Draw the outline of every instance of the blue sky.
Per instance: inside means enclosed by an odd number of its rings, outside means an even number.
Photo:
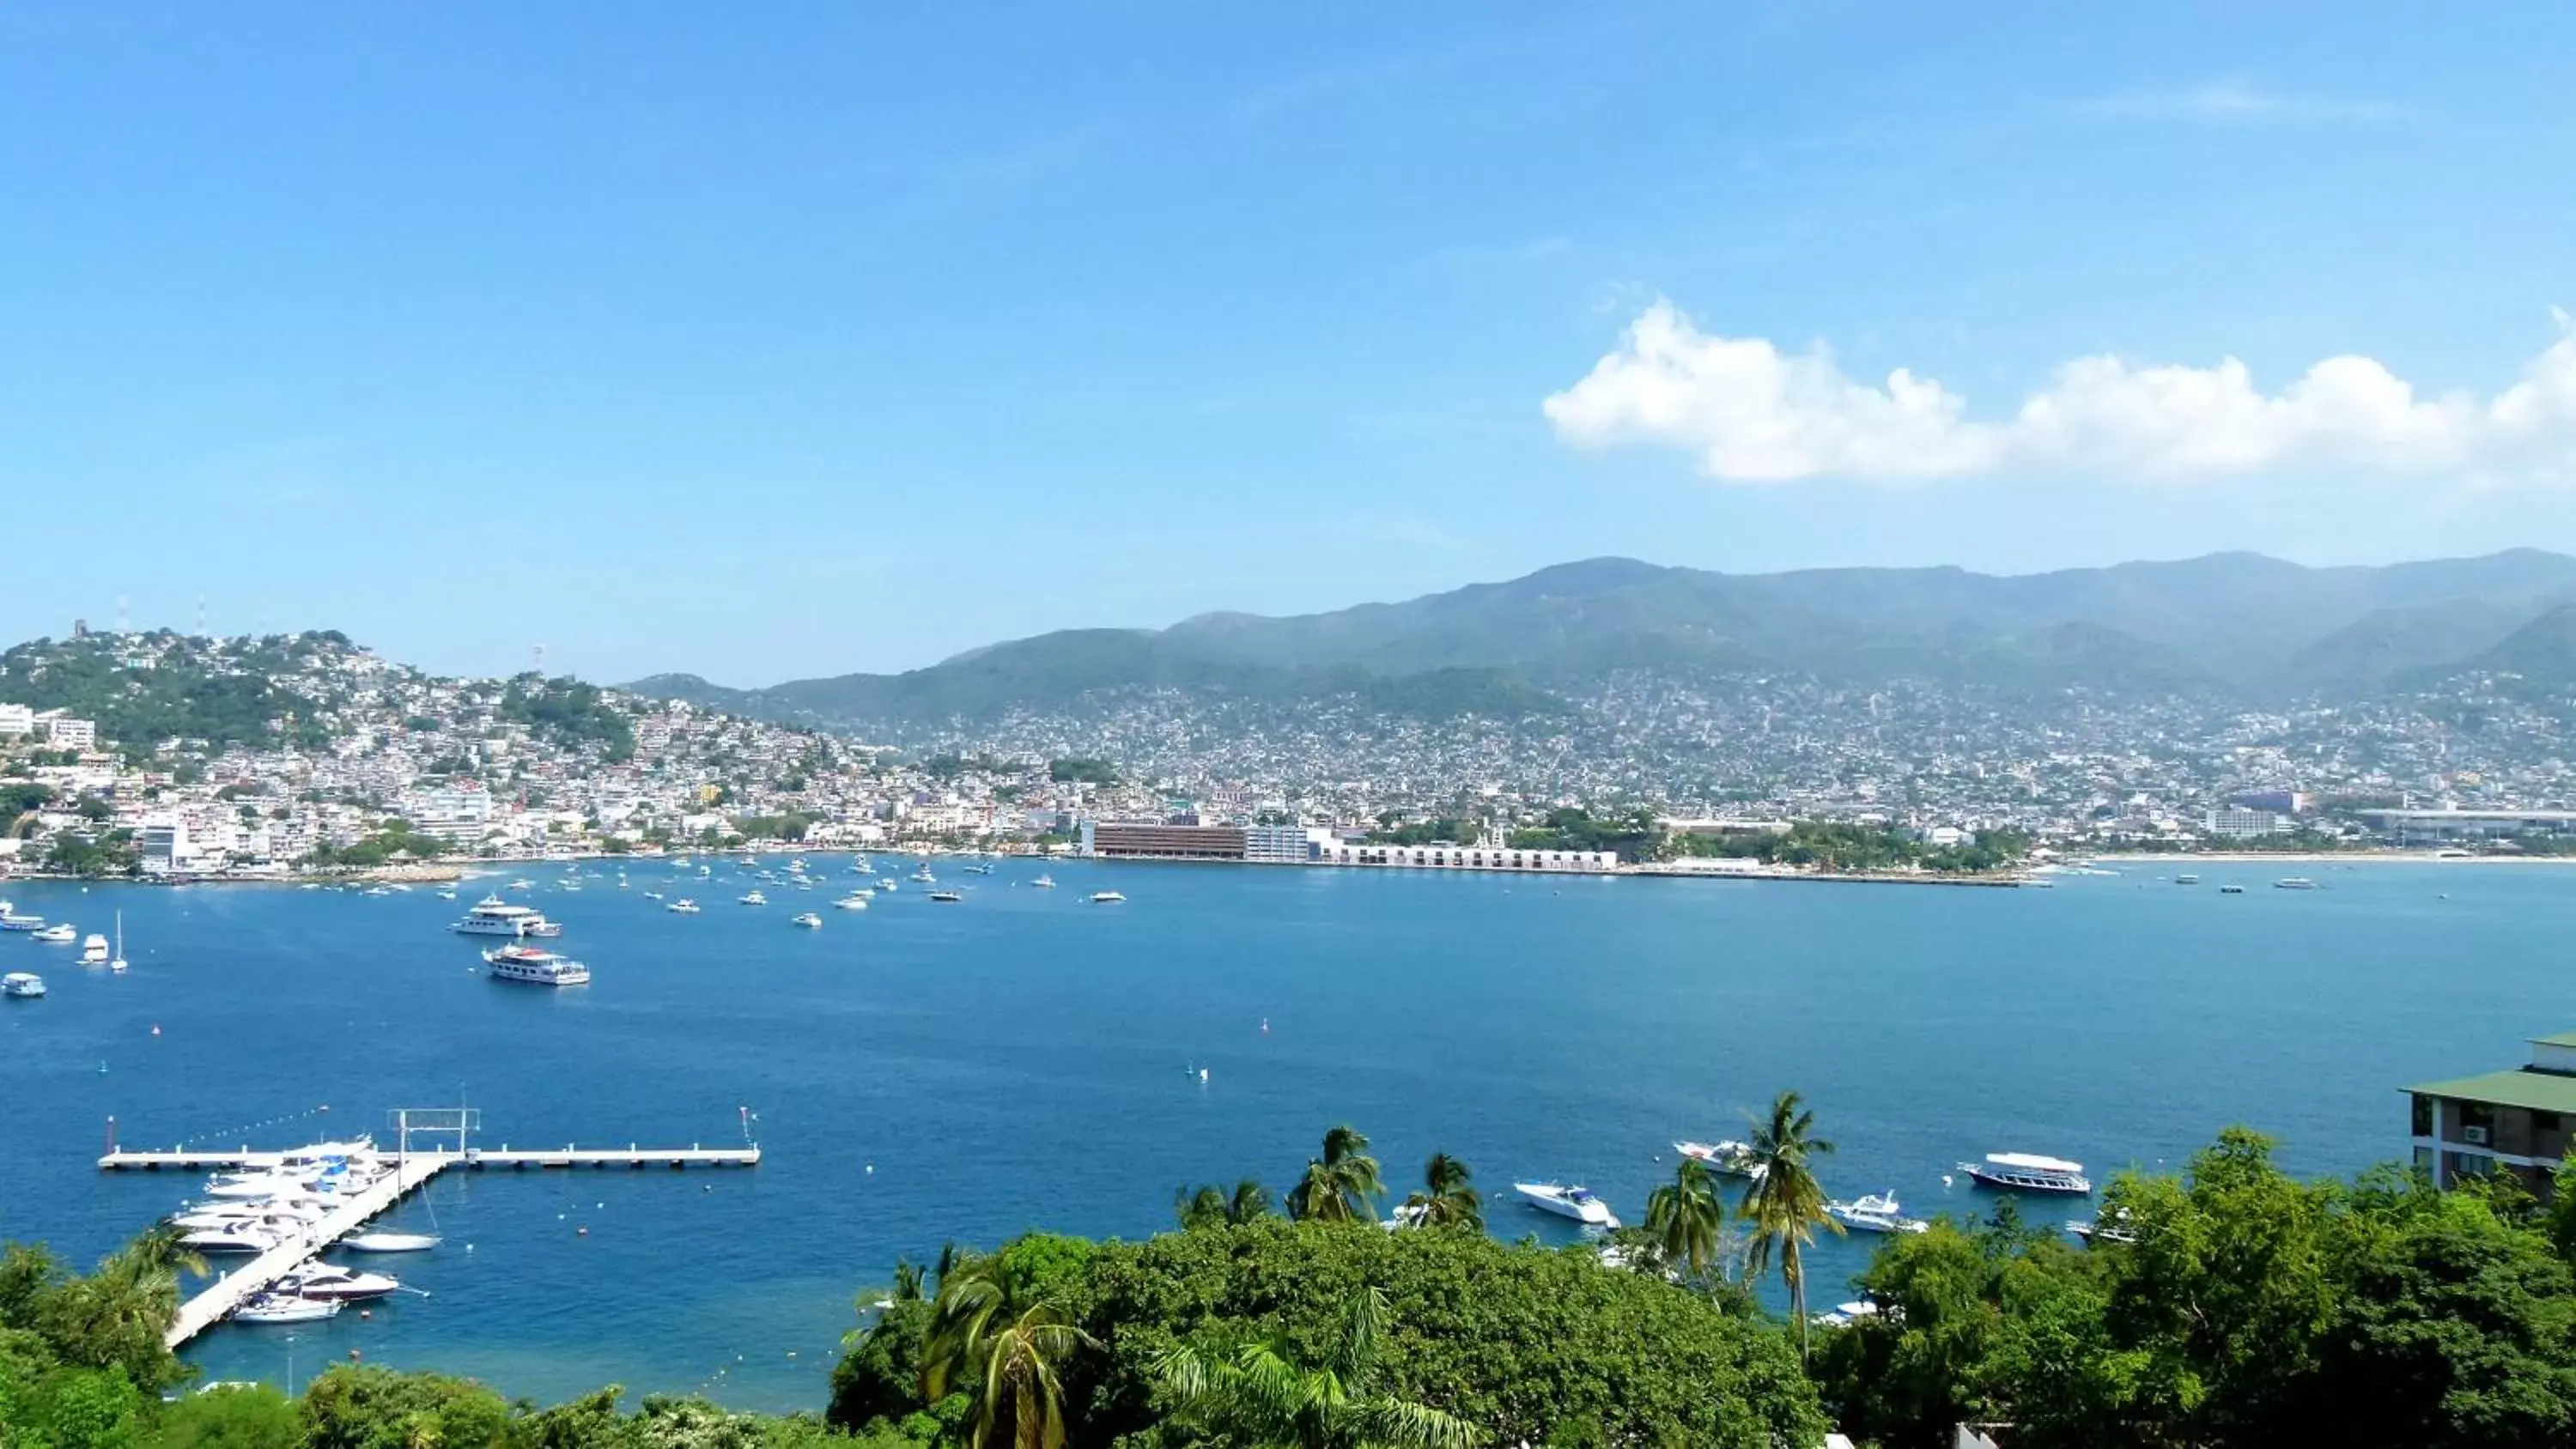
[[[201,593],[217,630],[332,626],[441,670],[506,671],[544,642],[549,664],[607,680],[678,668],[734,683],[920,664],[989,640],[1079,624],[1161,624],[1211,607],[1289,612],[1413,594],[1600,553],[1727,569],[1948,562],[2008,572],[2244,547],[2320,563],[2576,544],[2576,420],[2556,369],[2576,355],[2551,307],[2576,307],[2576,103],[2563,77],[2576,11],[2563,5],[1953,6],[1839,4],[915,7],[780,5],[14,6],[0,11],[0,496],[13,542],[0,634],[62,633],[72,617],[189,625]]]

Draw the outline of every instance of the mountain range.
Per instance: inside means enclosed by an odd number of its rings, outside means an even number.
[[[2576,558],[2531,549],[2372,567],[2310,568],[2247,552],[2004,577],[1950,567],[1729,574],[1603,557],[1399,602],[1287,617],[1211,612],[1162,629],[1072,629],[996,644],[898,675],[852,674],[739,690],[677,673],[636,681],[627,688],[758,716],[827,725],[890,726],[983,718],[1009,708],[1066,709],[1104,691],[1150,687],[1286,700],[1349,695],[1388,711],[1433,717],[1543,714],[1615,671],[1793,673],[1860,687],[1906,679],[2025,692],[2082,688],[2125,694],[2195,694],[2261,703],[2313,696],[2361,698],[2483,669],[2576,684]]]

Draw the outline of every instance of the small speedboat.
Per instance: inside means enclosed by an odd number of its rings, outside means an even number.
[[[1578,1221],[1588,1227],[1616,1229],[1622,1225],[1605,1202],[1582,1186],[1532,1182],[1514,1182],[1514,1189],[1530,1205],[1546,1212]]]
[[[1127,899],[1122,893],[1112,890],[1094,892],[1089,898],[1091,903],[1100,904],[1123,903]]]
[[[1055,888],[1056,883],[1049,874],[1042,873],[1028,883],[1034,888],[1047,889]]]
[[[863,891],[853,893],[834,902],[835,908],[843,910],[862,911],[869,908],[871,901],[869,893]]]
[[[2321,888],[2315,880],[2306,877],[2292,876],[2276,880],[2273,884],[2276,889],[2308,891]]]
[[[2187,886],[2199,884],[2201,878],[2197,874],[2183,873],[2175,876],[2174,883],[2178,885]]]
[[[1682,1157],[1697,1161],[1721,1174],[1759,1180],[1766,1172],[1748,1144],[1733,1140],[1722,1140],[1714,1143],[1680,1141],[1673,1144],[1676,1151]]]
[[[202,1253],[237,1253],[254,1255],[264,1253],[286,1241],[285,1234],[252,1224],[194,1230],[181,1235],[180,1244]]]
[[[763,906],[768,903],[765,894],[761,891],[756,889],[749,892],[740,898],[740,903],[747,906]]]
[[[294,1324],[328,1319],[341,1311],[342,1303],[338,1300],[305,1298],[287,1294],[264,1292],[248,1298],[229,1315],[234,1322],[250,1324]]]
[[[876,889],[886,893],[898,893],[900,884],[890,876],[880,878]]]
[[[913,873],[910,878],[917,882],[926,884],[935,883],[936,877],[925,863]]]
[[[1828,1202],[1826,1214],[1849,1230],[1884,1233],[1920,1233],[1928,1230],[1928,1223],[1922,1220],[1904,1217],[1893,1191],[1866,1195],[1847,1201]]]
[[[71,944],[79,939],[77,929],[69,923],[61,923],[35,930],[31,935],[34,940],[49,944]]]
[[[2015,1153],[1993,1153],[1980,1162],[1959,1164],[1957,1169],[1981,1185],[1996,1189],[2086,1195],[2093,1190],[2081,1163],[2039,1155]]]
[[[941,903],[958,903],[962,901],[961,894],[953,890],[937,890],[929,893],[927,899],[932,902]]]
[[[961,868],[965,873],[986,876],[993,874],[993,867],[989,864],[969,864]]]
[[[382,1231],[357,1234],[343,1240],[340,1246],[353,1252],[385,1254],[427,1251],[438,1247],[442,1239],[435,1235]]]
[[[672,902],[665,907],[668,912],[680,914],[697,914],[702,910],[693,899],[683,898]]]
[[[796,926],[809,929],[818,928],[823,924],[822,919],[817,913],[809,912],[803,912],[791,918],[791,923]]]
[[[43,997],[46,993],[46,985],[38,974],[26,972],[12,972],[0,977],[0,996],[17,999],[34,999]]]
[[[2224,895],[2239,895],[2244,894],[2245,889],[2242,885],[2230,884],[2224,884],[2218,887],[2218,893]]]

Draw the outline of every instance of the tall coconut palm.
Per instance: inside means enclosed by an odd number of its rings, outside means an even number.
[[[1334,1127],[1325,1135],[1321,1157],[1312,1160],[1288,1199],[1290,1216],[1303,1221],[1362,1222],[1375,1220],[1374,1200],[1385,1193],[1377,1161],[1368,1154],[1369,1139],[1347,1124]]]
[[[1739,1209],[1753,1229],[1746,1275],[1757,1278],[1776,1257],[1790,1295],[1803,1358],[1809,1338],[1802,1251],[1819,1225],[1839,1236],[1843,1228],[1826,1213],[1826,1197],[1811,1168],[1811,1158],[1832,1152],[1834,1144],[1813,1136],[1814,1115],[1793,1090],[1778,1095],[1767,1120],[1748,1115],[1755,1174]]]
[[[1180,1415],[1230,1442],[1284,1449],[1473,1449],[1483,1437],[1472,1425],[1445,1412],[1384,1393],[1378,1388],[1379,1370],[1390,1313],[1384,1293],[1372,1285],[1351,1302],[1341,1341],[1327,1364],[1309,1369],[1296,1363],[1283,1341],[1252,1342],[1223,1353],[1184,1344],[1165,1353],[1156,1364],[1157,1377],[1180,1406]]]
[[[1649,1197],[1645,1229],[1666,1263],[1684,1266],[1694,1278],[1703,1275],[1717,1258],[1725,1211],[1712,1176],[1698,1159],[1683,1157],[1671,1184],[1655,1189]]]
[[[970,1395],[971,1412],[960,1433],[965,1449],[1061,1449],[1066,1441],[1062,1364],[1081,1346],[1094,1343],[1051,1301],[1025,1301],[1013,1288],[999,1258],[989,1256],[957,1265],[943,1279],[922,1353],[921,1388],[924,1401],[935,1402],[959,1387]]]
[[[1398,1215],[1415,1227],[1456,1226],[1476,1230],[1483,1229],[1481,1194],[1472,1186],[1472,1173],[1465,1163],[1445,1153],[1434,1153],[1424,1168],[1424,1187],[1408,1196]]]

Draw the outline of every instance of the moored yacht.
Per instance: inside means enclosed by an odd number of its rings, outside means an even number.
[[[823,923],[819,914],[812,912],[803,912],[791,918],[791,923],[797,927],[811,929],[820,927]]]
[[[531,907],[510,903],[493,894],[472,907],[466,915],[453,924],[452,929],[461,934],[520,937],[552,935],[559,932],[540,912]]]
[[[24,932],[35,932],[45,926],[44,917],[37,915],[18,913],[10,902],[0,901],[0,930]]]
[[[934,890],[928,894],[928,900],[937,903],[958,903],[962,901],[961,894],[953,890]]]
[[[698,914],[702,910],[693,899],[682,898],[668,904],[665,909],[671,913],[686,914]]]
[[[76,929],[71,923],[62,923],[32,930],[32,938],[37,941],[52,944],[71,944],[79,938]]]
[[[1680,1141],[1673,1144],[1676,1151],[1682,1157],[1698,1161],[1712,1170],[1722,1174],[1759,1180],[1766,1170],[1755,1158],[1750,1146],[1742,1141],[1722,1140],[1714,1143]]]
[[[515,943],[484,952],[491,979],[557,987],[587,984],[591,979],[591,971],[584,963],[535,947]]]
[[[1959,1164],[1958,1170],[1984,1186],[2001,1189],[2085,1195],[2092,1191],[2092,1183],[2084,1176],[2082,1163],[2040,1155],[2016,1153],[1992,1153],[1981,1162]]]
[[[301,1298],[331,1301],[364,1301],[386,1297],[400,1289],[401,1283],[390,1275],[350,1269],[318,1261],[307,1261],[278,1280],[277,1289]]]
[[[1544,1211],[1575,1220],[1590,1228],[1617,1229],[1621,1223],[1605,1202],[1580,1185],[1563,1185],[1552,1183],[1514,1182],[1514,1189],[1530,1205]]]
[[[856,891],[834,902],[835,908],[843,910],[862,911],[868,909],[871,903],[871,894],[865,891]]]
[[[1056,883],[1049,874],[1042,873],[1029,882],[1033,888],[1047,889],[1055,888]]]
[[[2273,883],[2276,889],[2291,890],[2316,890],[2321,888],[2312,878],[2296,876],[2280,878]]]
[[[342,1305],[338,1300],[301,1298],[290,1294],[264,1292],[247,1297],[229,1316],[233,1322],[249,1324],[294,1324],[328,1319],[341,1311]]]
[[[762,891],[755,889],[740,897],[740,903],[747,906],[762,906],[767,904],[767,898]]]
[[[1864,1196],[1852,1200],[1829,1202],[1826,1206],[1827,1215],[1849,1230],[1884,1233],[1920,1233],[1928,1230],[1928,1223],[1922,1220],[1905,1217],[1893,1191]]]
[[[340,1246],[350,1251],[381,1254],[426,1251],[437,1247],[442,1240],[436,1235],[382,1231],[357,1234],[343,1240]]]
[[[92,933],[86,937],[82,944],[80,960],[83,965],[107,965],[111,958],[111,949],[109,939],[103,934]]]
[[[927,861],[923,861],[911,876],[914,881],[922,883],[935,883],[936,879]]]
[[[1122,903],[1127,899],[1122,893],[1112,890],[1094,892],[1088,899],[1093,903],[1099,904]]]
[[[0,996],[17,999],[33,999],[43,997],[46,993],[46,985],[38,974],[26,972],[12,972],[0,977]]]

